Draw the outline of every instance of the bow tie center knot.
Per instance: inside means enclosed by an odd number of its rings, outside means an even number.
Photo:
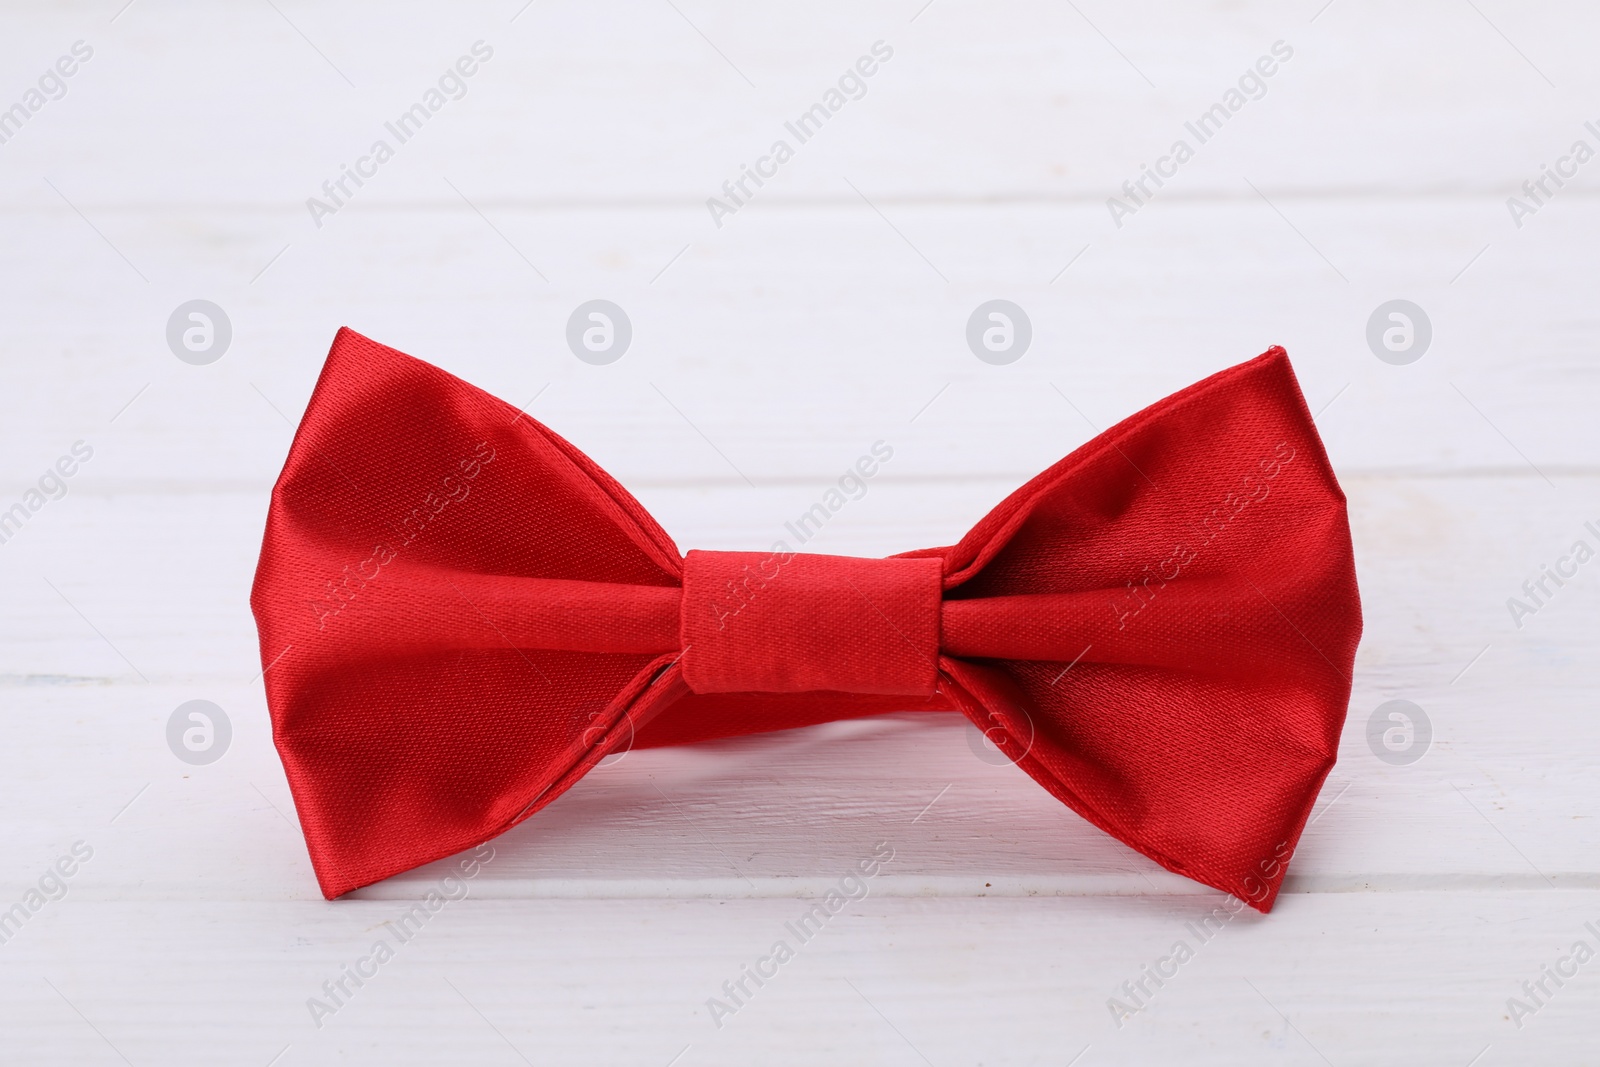
[[[732,552],[692,550],[685,559],[680,625],[683,650],[681,661],[684,680],[695,693],[829,691],[928,697],[936,690],[943,566],[938,558],[878,559],[786,552]]]

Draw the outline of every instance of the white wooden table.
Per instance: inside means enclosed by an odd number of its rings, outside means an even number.
[[[1600,962],[1571,956],[1576,941],[1600,951],[1600,562],[1589,563],[1521,620],[1506,605],[1600,521],[1600,322],[1594,303],[1600,161],[1560,163],[1578,139],[1600,149],[1599,15],[1577,2],[1116,4],[735,5],[696,0],[460,5],[93,2],[0,13],[0,133],[0,510],[23,502],[27,519],[0,544],[0,909],[23,905],[0,947],[0,1062],[24,1064],[614,1063],[645,1064],[1599,1064]],[[329,904],[319,897],[270,735],[247,599],[269,490],[335,329],[344,323],[530,408],[638,494],[684,548],[761,548],[875,439],[893,443],[895,459],[823,533],[818,550],[870,556],[952,541],[1013,487],[1102,428],[1179,387],[1277,343],[1287,346],[1349,497],[1367,623],[1341,755],[1272,915],[1241,914],[1203,942],[1190,928],[1223,901],[1095,832],[948,716],[898,716],[677,750],[628,753],[501,840],[467,887],[356,988],[344,974],[454,867],[439,863]],[[880,840],[895,856],[852,903],[728,1015],[708,1005]],[[995,297],[1026,309],[1034,341],[1018,362],[992,367],[967,350],[966,317]],[[593,297],[625,308],[634,338],[620,361],[590,366],[567,350],[566,317]],[[167,318],[193,298],[221,306],[233,335],[220,360],[191,366],[168,349]],[[1392,366],[1368,348],[1368,316],[1394,298],[1424,309],[1433,339],[1420,360]],[[190,766],[168,749],[168,717],[196,698],[222,707],[233,733],[220,760]],[[1432,726],[1411,763],[1384,762],[1367,740],[1373,712],[1396,698],[1417,704]],[[785,130],[881,40],[892,54],[805,144]],[[490,55],[404,144],[385,130],[481,40]],[[1280,40],[1292,53],[1203,145],[1187,130]],[[705,203],[784,138],[795,151],[719,228]],[[1194,956],[1120,1024],[1108,1006],[1182,939]],[[306,203],[383,138],[395,151],[317,220]],[[1141,203],[1121,191],[1183,138],[1195,153]],[[54,500],[28,492],[79,440],[91,451]],[[1577,173],[1529,200],[1545,164]],[[1113,223],[1108,196],[1138,209]]]

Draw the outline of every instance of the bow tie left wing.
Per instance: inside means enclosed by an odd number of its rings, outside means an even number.
[[[563,581],[646,596],[658,586],[675,604],[682,566],[673,542],[625,490],[568,443],[503,402],[439,369],[344,329],[338,333],[274,491],[252,597],[275,736],[321,888],[330,897],[483,842],[556,797],[636,724],[677,695],[673,675],[658,679],[677,637],[641,631],[645,615],[622,609],[574,645],[590,651],[553,651],[522,638],[527,626],[562,624],[560,618],[526,618],[530,601],[555,616]],[[508,604],[495,598],[520,580],[557,592]]]

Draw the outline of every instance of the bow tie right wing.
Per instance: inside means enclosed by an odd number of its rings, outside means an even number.
[[[1361,620],[1345,503],[1282,348],[1210,377],[1110,429],[1006,499],[956,547],[931,551],[947,561],[942,643],[949,695],[1025,772],[1090,821],[1168,868],[1269,910],[1340,740]]]

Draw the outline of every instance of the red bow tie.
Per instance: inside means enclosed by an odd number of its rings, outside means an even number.
[[[629,493],[571,444],[506,403],[428,364],[341,329],[274,489],[253,596],[274,732],[322,891],[329,898],[486,841],[553,801],[611,750],[670,745],[894,711],[961,711],[1028,775],[1080,815],[1163,866],[1268,910],[1339,743],[1361,621],[1344,500],[1281,347],[1187,388],[1111,428],[1011,494],[956,545],[879,560],[802,554],[782,542],[763,552],[690,552],[686,557]]]

